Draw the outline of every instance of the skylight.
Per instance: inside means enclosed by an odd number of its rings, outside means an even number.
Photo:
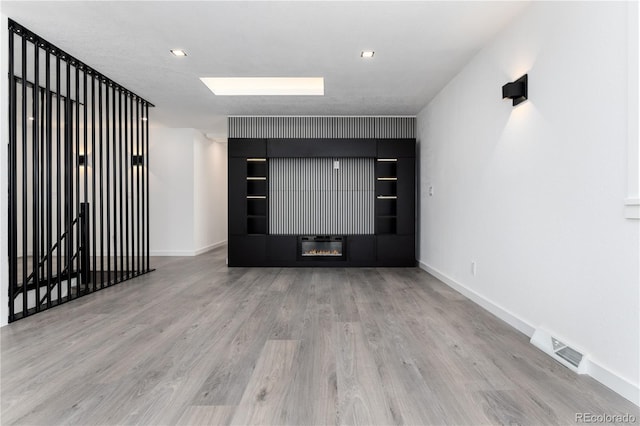
[[[224,78],[214,77],[204,77],[200,80],[217,96],[324,96],[324,77],[228,77]]]

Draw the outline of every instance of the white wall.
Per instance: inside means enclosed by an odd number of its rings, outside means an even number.
[[[628,78],[628,88],[629,93],[635,93],[636,96],[628,96],[628,138],[629,142],[628,147],[628,181],[627,185],[628,191],[626,202],[625,217],[635,219],[640,219],[640,143],[637,142],[640,140],[639,122],[638,118],[640,115],[639,103],[640,93],[640,83],[639,79],[640,71],[638,53],[640,50],[640,29],[638,23],[640,20],[640,9],[638,2],[634,2],[629,7],[630,13],[628,13],[628,31],[629,41],[627,46],[629,67]]]
[[[227,234],[227,181],[226,140],[212,141],[195,129],[151,128],[150,135],[150,255],[191,256],[199,254],[225,243]]]
[[[417,123],[420,148],[420,263],[428,270],[529,335],[540,326],[589,354],[591,375],[638,404],[639,351],[640,222],[624,218],[624,201],[627,195],[628,118],[628,97],[639,95],[628,90],[628,16],[638,5],[608,2],[535,2],[509,27],[487,46],[420,112]],[[501,99],[501,85],[529,73],[529,101],[513,108],[510,101]],[[471,261],[476,261],[476,275],[472,273]],[[433,186],[433,196],[428,195],[428,187]]]
[[[225,243],[227,238],[227,148],[226,139],[210,140],[198,132],[194,132],[194,247],[196,254],[201,253]]]
[[[194,209],[193,160],[194,156],[193,135],[193,129],[151,128],[149,135],[149,176],[150,192],[149,196],[150,214],[150,255],[191,255],[194,247]]]
[[[4,188],[0,196],[0,326],[6,325],[8,321],[8,281],[8,196],[5,190],[8,186],[8,157],[7,147],[4,142],[0,151],[0,188]],[[4,14],[0,14],[0,76],[8,76],[8,38],[7,34],[8,22],[7,18]],[[5,97],[0,103],[0,136],[2,141],[9,141],[8,132],[7,119],[8,115],[6,97],[8,90],[8,78],[0,78],[0,91]]]
[[[211,237],[211,241],[216,244],[226,243],[228,234],[228,172],[227,165],[228,151],[227,137],[220,139],[216,139],[210,147],[209,154],[209,164],[211,164],[209,181],[213,183],[210,201],[213,205],[210,209],[212,213],[212,218],[206,220],[212,225]]]

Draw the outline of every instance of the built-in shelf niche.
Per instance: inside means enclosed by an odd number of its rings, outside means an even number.
[[[398,193],[397,158],[380,158],[376,160],[376,234],[396,234],[397,228],[397,205]]]
[[[267,234],[267,163],[266,158],[249,158],[246,160],[247,172],[246,184],[247,192],[246,200],[247,206],[247,234]]]

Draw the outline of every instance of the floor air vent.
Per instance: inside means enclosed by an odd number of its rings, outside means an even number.
[[[552,337],[552,341],[554,348],[555,354],[566,360],[577,368],[582,360],[583,356],[581,353]]]
[[[579,374],[587,374],[587,360],[585,355],[579,351],[553,336],[545,330],[537,329],[532,336],[530,341],[532,344],[540,349],[562,364],[575,371]]]

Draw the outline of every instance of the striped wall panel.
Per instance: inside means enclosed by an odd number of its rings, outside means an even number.
[[[273,117],[261,117],[233,116],[228,118],[228,130],[230,138],[378,138],[382,139],[389,138],[415,138],[415,117],[302,117],[298,116],[288,117],[281,116]]]
[[[276,235],[333,235],[374,234],[374,208],[375,192],[374,159],[370,158],[271,158],[269,162],[269,233]],[[339,169],[334,169],[334,161],[339,161]]]

